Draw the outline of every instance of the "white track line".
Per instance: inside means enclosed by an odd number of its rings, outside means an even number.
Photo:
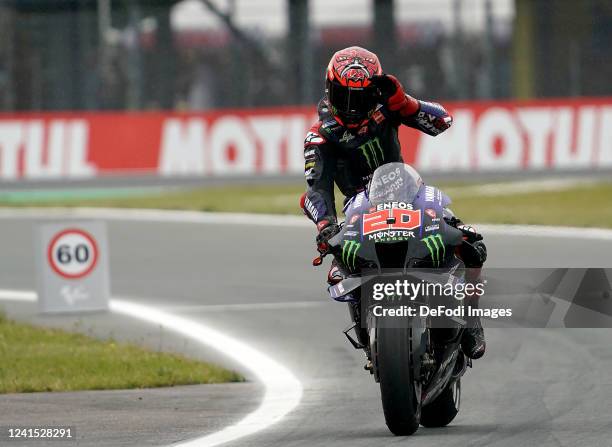
[[[570,238],[600,240],[612,240],[612,229],[596,228],[568,227],[559,226],[525,225],[482,224],[473,225],[486,237],[486,235],[520,236],[535,237]]]
[[[265,311],[276,310],[305,309],[326,306],[330,304],[329,300],[322,300],[318,301],[299,301],[293,302],[261,303],[221,304],[184,305],[162,306],[155,306],[159,309],[181,313],[194,311],[206,313],[213,312],[244,311]]]
[[[116,300],[111,300],[110,307],[112,311],[155,324],[163,326],[221,352],[251,371],[265,385],[265,394],[262,402],[258,408],[236,424],[227,427],[217,432],[180,444],[186,446],[212,447],[226,442],[235,440],[262,430],[279,421],[299,404],[302,394],[302,385],[294,375],[284,366],[262,353],[240,341],[208,327],[200,323],[146,306],[126,301]]]
[[[97,219],[144,222],[157,222],[215,224],[235,224],[242,225],[246,223],[257,225],[291,227],[295,226],[314,228],[314,225],[303,216],[236,213],[224,213],[188,211],[141,209],[94,208],[0,208],[0,218],[36,218],[49,219],[68,218]]]
[[[0,289],[0,300],[14,301],[27,302],[33,302],[37,300],[37,295],[35,292],[31,291],[18,290]]]
[[[273,227],[299,227],[310,228],[314,231],[314,225],[303,216],[237,213],[225,213],[167,210],[102,208],[0,208],[0,219],[18,219],[23,218],[46,219],[70,218],[83,219],[97,219],[142,222],[174,223],[258,225]],[[484,234],[515,236],[544,237],[568,237],[584,239],[612,240],[612,230],[596,228],[566,227],[531,225],[517,225],[473,224]]]
[[[237,423],[211,434],[178,444],[182,446],[201,447],[211,447],[235,440],[262,430],[278,422],[299,404],[302,394],[302,386],[298,379],[287,368],[271,358],[240,341],[224,334],[203,324],[144,305],[128,301],[114,299],[110,301],[110,311],[160,326],[183,335],[203,345],[219,351],[252,372],[265,385],[265,394],[259,407]],[[0,300],[6,300],[34,302],[37,298],[35,292],[19,290],[0,290]]]

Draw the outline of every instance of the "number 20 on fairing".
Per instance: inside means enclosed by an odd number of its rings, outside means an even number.
[[[371,213],[364,215],[363,222],[363,235],[386,230],[412,230],[421,226],[421,210],[410,210],[406,209],[392,208]]]

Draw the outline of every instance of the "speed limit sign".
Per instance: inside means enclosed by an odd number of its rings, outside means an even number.
[[[101,310],[108,309],[109,284],[108,271],[108,255],[105,224],[101,222],[67,222],[41,225],[39,229],[39,242],[37,246],[39,297],[40,307],[43,312],[67,312]]]
[[[57,274],[68,279],[75,279],[84,277],[88,274],[95,268],[98,256],[98,249],[94,237],[85,231],[77,228],[69,228],[58,233],[51,241],[48,246],[48,260],[50,265]]]

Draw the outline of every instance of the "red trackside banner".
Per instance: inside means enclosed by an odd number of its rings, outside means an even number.
[[[308,129],[316,119],[313,107],[284,107],[271,109],[229,110],[200,113],[48,113],[0,115],[0,180],[92,178],[112,174],[148,173],[163,176],[217,176],[297,174],[303,172],[303,140]],[[400,133],[405,161],[425,172],[469,172],[565,169],[584,170],[612,168],[612,98],[519,102],[483,102],[445,103],[454,118],[453,128],[435,138],[402,126]]]

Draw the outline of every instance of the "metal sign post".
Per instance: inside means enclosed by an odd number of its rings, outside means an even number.
[[[108,310],[109,292],[108,247],[106,229],[104,222],[66,222],[44,224],[40,225],[37,230],[36,257],[38,286],[39,308],[42,313],[75,312]]]

